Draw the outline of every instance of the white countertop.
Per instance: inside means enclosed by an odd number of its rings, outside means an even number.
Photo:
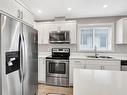
[[[79,69],[75,69],[74,72],[74,95],[127,95],[127,72],[125,71],[110,71],[94,70]]]
[[[99,56],[108,56],[112,57],[112,59],[104,58],[89,58],[86,56],[92,56],[88,54],[88,55],[85,53],[80,54],[82,53],[71,53],[70,58],[71,59],[81,59],[86,60],[84,59],[88,60],[86,59],[91,60],[127,60],[127,54],[106,54],[108,55],[104,54],[103,55],[99,54]],[[43,58],[51,55],[51,53],[49,52],[39,52],[39,53],[38,57],[41,58]]]
[[[119,62],[120,59],[114,57],[110,58],[92,58],[85,56],[70,56],[70,59],[75,59],[88,60],[114,60],[112,61],[116,60],[114,61],[118,60]]]
[[[84,59],[88,60],[86,59],[90,60],[88,59],[93,60],[127,60],[127,54],[112,54],[114,53],[106,54],[99,54],[99,56],[108,56],[113,58],[109,59],[111,58],[89,58],[86,56],[93,56],[95,54],[88,55],[90,54],[82,53],[83,54],[77,53],[73,53],[72,55],[71,53],[70,59],[81,59],[86,60]]]
[[[38,55],[39,58],[44,58],[51,55],[51,53],[49,52],[39,52]]]

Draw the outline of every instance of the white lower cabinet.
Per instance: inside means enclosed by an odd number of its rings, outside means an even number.
[[[81,65],[77,64],[74,64],[76,65],[70,65],[70,72],[69,76],[70,74],[69,78],[69,82],[71,86],[73,83],[73,69],[77,68],[82,69],[84,69],[84,65],[79,64]]]
[[[83,64],[85,64],[85,61],[83,60],[70,60],[70,67],[69,71],[70,69],[69,78],[69,85],[72,86],[73,84],[73,70],[76,68],[81,69],[85,69],[87,67]]]
[[[71,59],[70,62],[70,68],[69,79],[69,83],[71,87],[73,84],[73,70],[77,68],[81,69],[85,69],[98,70],[109,70],[120,71],[120,61],[112,60],[111,61],[107,60],[85,60],[87,59],[83,60]]]
[[[120,71],[120,66],[106,66],[94,65],[86,65],[86,69],[97,70],[109,70]]]
[[[45,83],[46,79],[46,63],[45,65],[46,61],[45,63],[45,58],[39,58],[38,63],[38,82],[41,83]]]
[[[93,70],[97,69],[95,70],[101,70],[101,66],[99,65],[85,65],[85,69],[89,69]]]

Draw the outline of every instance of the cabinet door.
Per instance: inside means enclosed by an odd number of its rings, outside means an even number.
[[[76,31],[77,27],[76,26],[76,22],[74,21],[67,21],[69,22],[64,22],[66,23],[62,24],[61,28],[64,30],[66,30],[70,31],[70,40],[71,42],[69,43],[74,44],[76,44]]]
[[[60,23],[56,23],[54,22],[55,23],[50,23],[49,26],[49,32],[61,30],[63,30],[62,25],[64,24],[59,22]]]
[[[127,32],[126,33],[127,30],[127,26],[126,28],[127,24],[127,18],[123,18],[123,19],[118,20],[116,24],[116,44],[127,44],[127,36],[126,38]]]
[[[47,23],[43,22],[45,23],[41,22],[35,22],[34,24],[34,28],[38,30],[38,44],[49,44],[49,32],[52,32],[50,31],[54,28],[52,28],[52,24],[51,23]]]
[[[127,44],[127,19],[124,19],[123,22],[123,43],[126,44]]]
[[[21,8],[20,7],[15,1],[16,0],[1,0],[0,3],[0,10],[1,10],[15,17],[17,17],[17,10]]]
[[[31,25],[33,28],[34,23],[34,19],[33,14],[29,11],[28,7],[26,10],[25,4],[24,6],[20,0],[13,0],[13,2],[15,2],[17,7],[16,11],[17,10],[20,10],[21,14],[20,12],[20,19],[22,20],[29,25]],[[17,11],[16,12],[16,17],[17,15]]]
[[[34,25],[34,19],[32,13],[28,11],[28,10],[21,6],[21,10],[23,14],[22,16],[22,20],[32,26]]]
[[[43,28],[43,36],[42,34],[43,38],[43,44],[49,44],[49,33],[52,31],[53,27],[52,29],[52,24],[48,23],[44,23]]]
[[[99,65],[85,65],[85,69],[97,70],[101,70],[103,68]]]
[[[105,70],[111,70],[116,71],[120,71],[120,66],[102,66],[102,69]]]
[[[22,11],[23,13],[23,21],[24,21],[29,24],[33,26],[33,21],[34,23],[33,19],[34,21],[33,16],[33,15],[21,5],[14,0],[1,0],[0,3],[0,10],[1,10],[9,14],[10,15],[14,16],[14,17],[18,18],[18,10]]]
[[[80,60],[76,61],[70,61],[70,68],[69,81],[70,85],[72,85],[73,81],[73,70],[77,68],[80,69],[84,69],[84,63],[83,65],[82,61],[78,61]]]
[[[43,30],[43,23],[38,23],[40,22],[36,23],[35,21],[34,26],[34,27],[37,31],[38,29],[38,44],[43,44],[44,31]]]
[[[44,58],[40,58],[38,62],[38,82],[43,83],[45,83],[46,77],[46,68],[45,59]]]

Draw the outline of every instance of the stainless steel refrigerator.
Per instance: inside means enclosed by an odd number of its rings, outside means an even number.
[[[31,27],[24,24],[17,20],[7,16],[0,14],[0,95],[36,95],[37,91],[38,73],[38,42],[37,31],[32,28]]]

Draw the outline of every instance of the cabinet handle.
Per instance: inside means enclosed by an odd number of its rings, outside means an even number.
[[[103,70],[103,66],[101,66],[101,70]]]
[[[81,62],[79,61],[74,61],[77,62]]]
[[[21,19],[23,19],[23,12],[21,10]]]
[[[105,69],[104,66],[101,66],[101,70],[104,70]]]
[[[104,65],[103,67],[103,71],[105,69]]]
[[[74,61],[79,63],[81,61]]]
[[[20,10],[17,10],[17,18],[20,18]]]

